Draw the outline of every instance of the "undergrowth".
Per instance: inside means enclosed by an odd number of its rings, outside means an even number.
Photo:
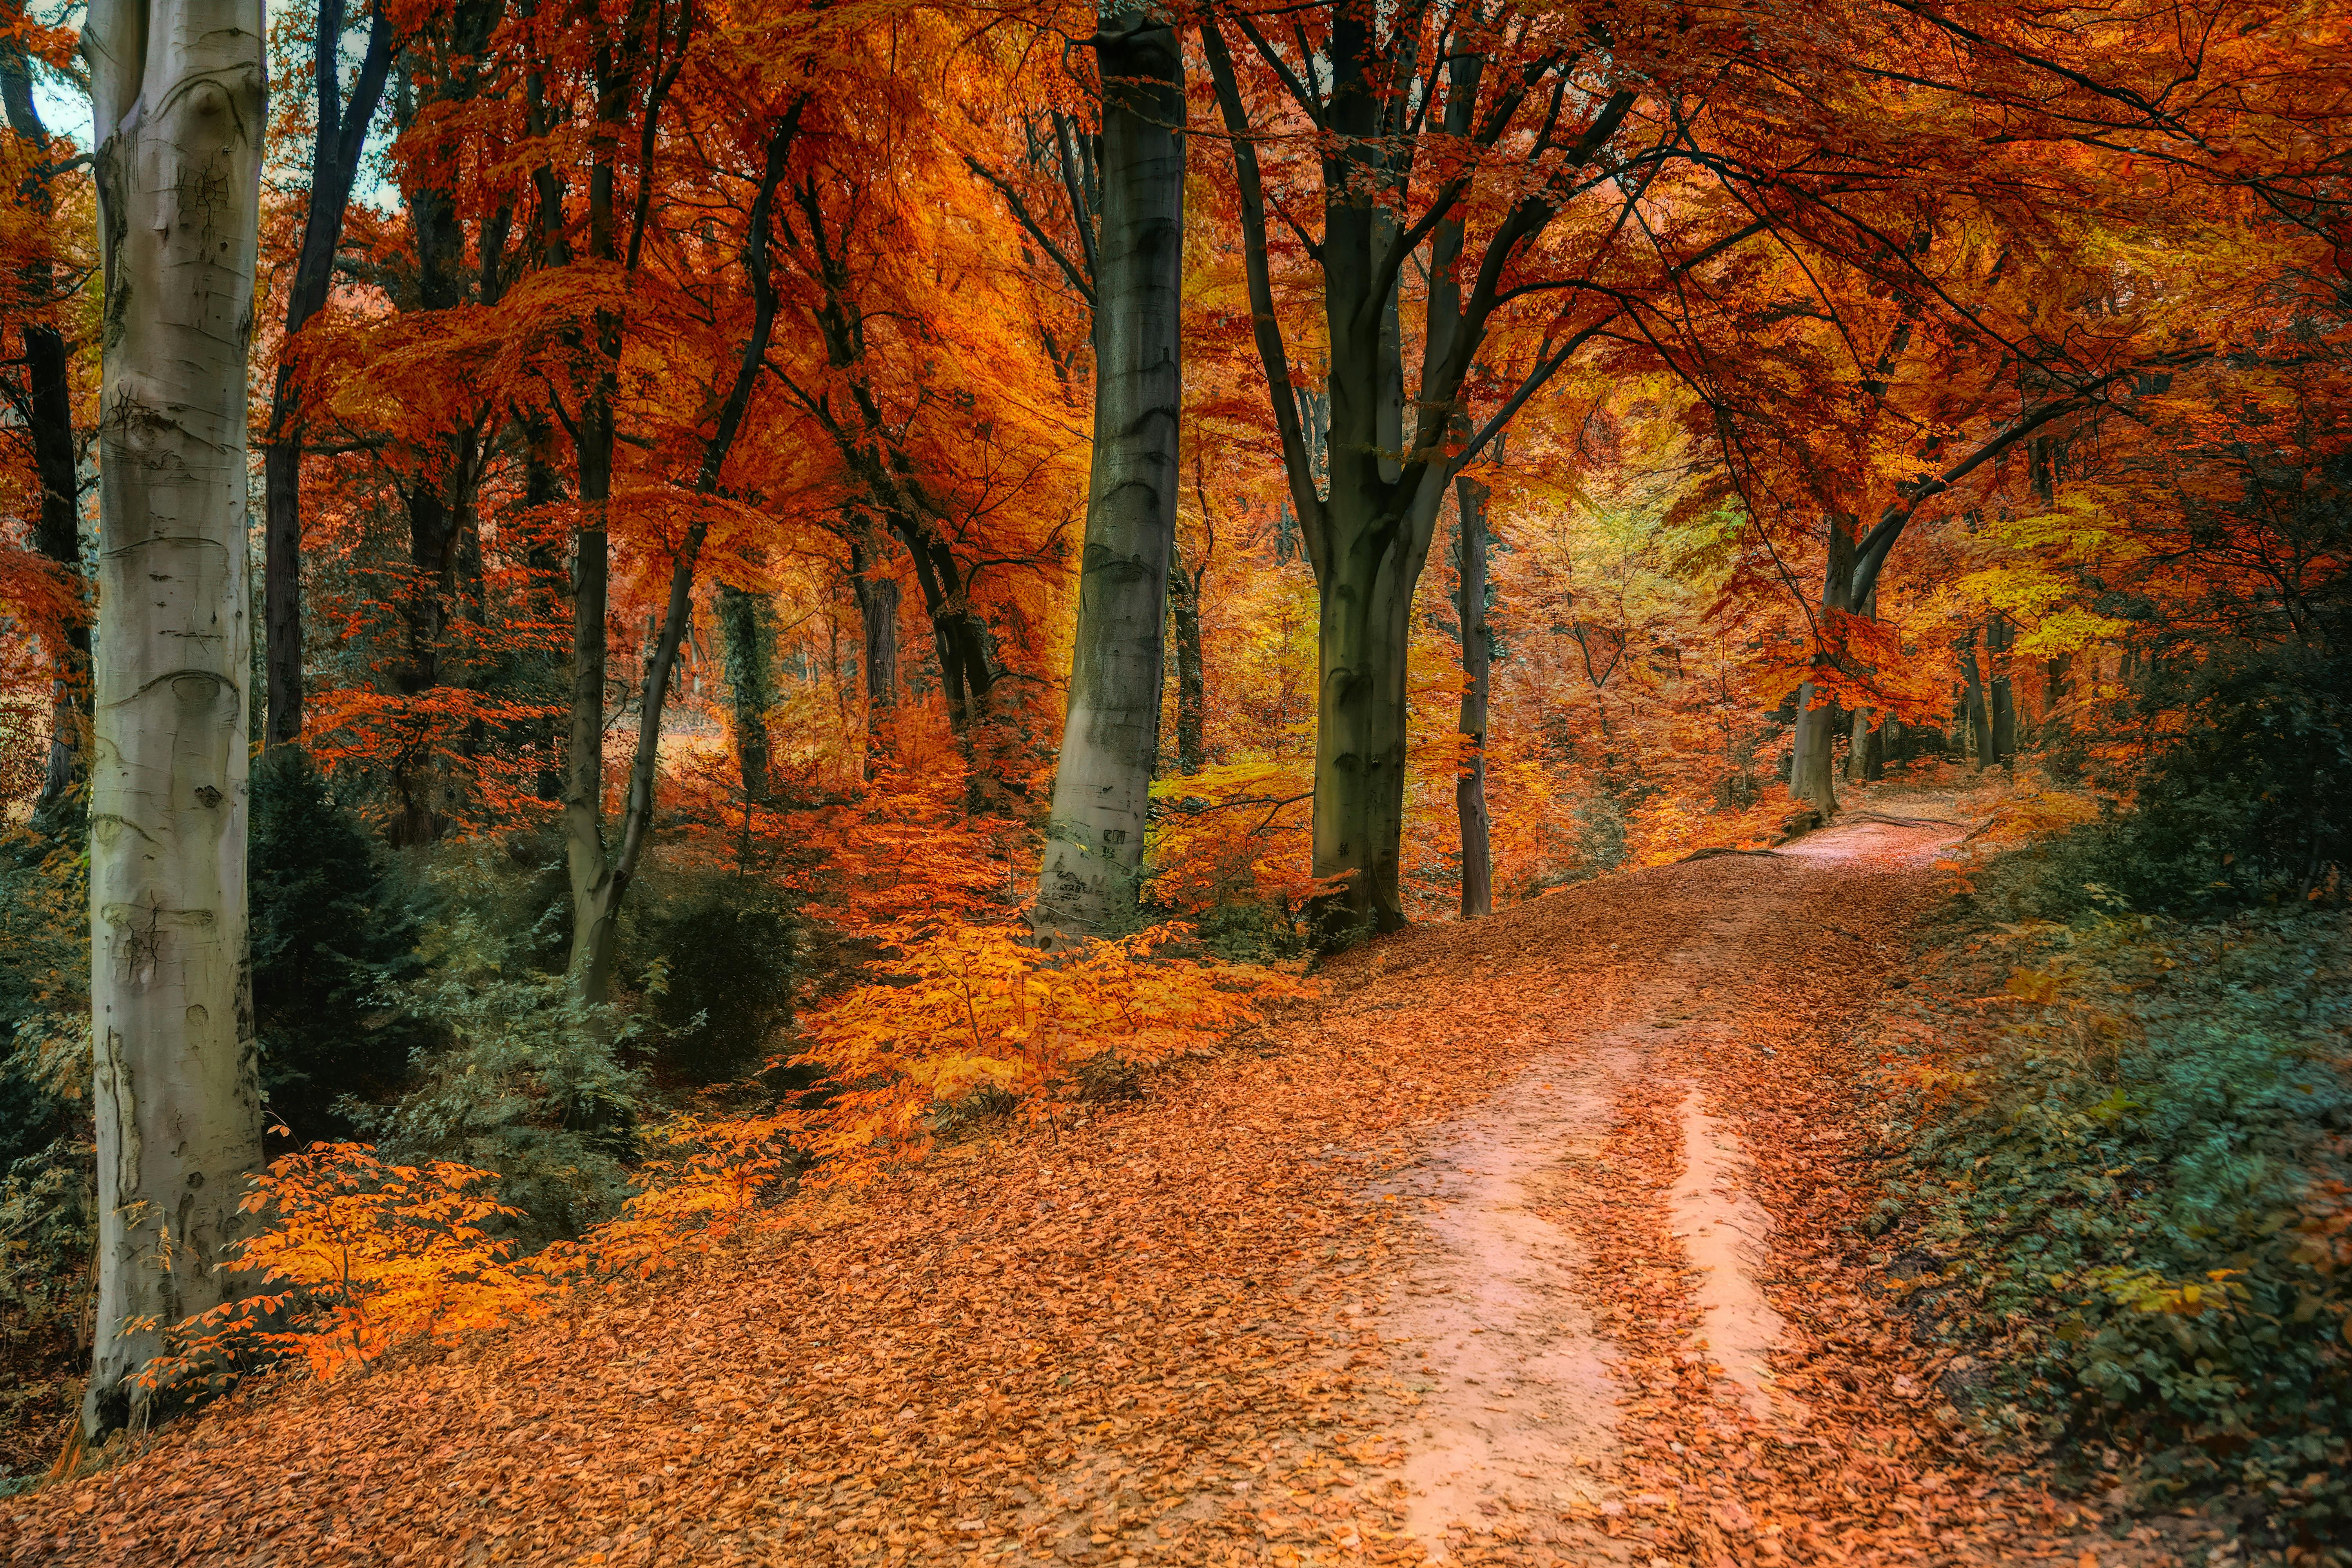
[[[2136,912],[2113,883],[2084,877],[2151,830],[2107,819],[1967,874],[1944,943],[1885,1020],[1894,1159],[1874,1220],[1922,1332],[1964,1352],[1944,1384],[1958,1418],[2091,1474],[2111,1458],[2152,1501],[2222,1502],[2284,1543],[2312,1546],[2352,1532],[2352,951],[2344,911],[2308,901],[2168,916]],[[2033,910],[2066,919],[1985,920]]]

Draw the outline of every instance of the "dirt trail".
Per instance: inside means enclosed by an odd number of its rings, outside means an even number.
[[[971,1141],[873,1190],[793,1205],[669,1274],[572,1298],[551,1321],[400,1352],[362,1380],[261,1382],[89,1477],[0,1502],[0,1561],[32,1563],[757,1563],[1073,1568],[1400,1563],[1997,1563],[2048,1552],[2050,1505],[1951,1457],[1850,1251],[1850,1026],[1936,889],[1928,866],[1945,830],[1853,824],[1764,858],[1727,857],[1601,879],[1463,924],[1405,931],[1332,964],[1332,991],[1213,1058],[1162,1072],[1142,1102]]]
[[[1585,1247],[1536,1210],[1539,1194],[1572,1181],[1567,1163],[1592,1154],[1617,1103],[1671,1048],[1736,1037],[1755,980],[1748,948],[1760,932],[1795,915],[1794,886],[1866,856],[1921,864],[1958,832],[1861,824],[1809,836],[1777,859],[1748,858],[1750,875],[1705,876],[1706,892],[1682,910],[1681,940],[1664,952],[1612,942],[1618,1022],[1555,1040],[1486,1103],[1436,1131],[1414,1166],[1378,1189],[1423,1199],[1428,1243],[1404,1274],[1380,1326],[1418,1404],[1404,1426],[1405,1457],[1395,1474],[1407,1489],[1406,1529],[1437,1562],[1448,1559],[1455,1538],[1502,1537],[1585,1561],[1622,1561],[1620,1544],[1561,1517],[1560,1504],[1603,1504],[1608,1489],[1600,1478],[1626,1468],[1615,1414],[1627,1391],[1611,1373],[1612,1351],[1583,1298]],[[1769,1360],[1782,1325],[1759,1282],[1769,1265],[1770,1215],[1743,1185],[1745,1156],[1730,1123],[1706,1110],[1706,1086],[1686,1082],[1678,1110],[1681,1167],[1673,1206],[1674,1237],[1691,1272],[1700,1323],[1689,1344],[1719,1366],[1756,1420],[1805,1419],[1801,1403],[1771,1393]],[[1498,984],[1536,992],[1550,983],[1539,966]]]

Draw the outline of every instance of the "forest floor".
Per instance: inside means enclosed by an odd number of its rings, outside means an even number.
[[[100,1472],[0,1503],[0,1559],[64,1563],[2153,1563],[2207,1560],[2186,1521],[2114,1520],[1974,1447],[1862,1233],[1870,1157],[1855,1026],[1909,957],[1911,926],[1946,888],[1934,862],[1960,829],[1849,818],[1769,856],[1729,855],[1588,882],[1466,924],[1402,932],[1330,964],[1331,989],[1218,1052],[1154,1076],[1141,1100],[967,1142],[880,1185],[801,1199],[677,1272],[574,1297],[557,1317],[459,1343],[413,1347],[359,1376],[257,1385],[141,1443]],[[1949,799],[1883,795],[1879,810],[1948,818]]]

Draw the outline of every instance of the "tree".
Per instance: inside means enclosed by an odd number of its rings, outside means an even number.
[[[296,741],[302,730],[301,525],[300,508],[301,432],[296,422],[298,394],[293,353],[299,331],[324,306],[333,279],[335,257],[367,132],[381,99],[394,50],[388,0],[377,0],[347,105],[341,95],[340,62],[345,0],[320,0],[313,53],[315,114],[310,184],[299,253],[288,295],[284,343],[273,384],[264,446],[265,506],[265,666],[268,679],[267,739],[273,744]]]
[[[1136,918],[1150,784],[1159,747],[1164,636],[1180,483],[1181,277],[1183,259],[1183,71],[1176,31],[1138,5],[1105,5],[1096,39],[1102,85],[1100,238],[1087,247],[1093,261],[1095,374],[1093,452],[1067,706],[1034,921],[1047,945],[1117,929]]]
[[[92,1371],[82,1421],[93,1436],[139,1418],[153,1403],[134,1379],[162,1348],[163,1329],[221,1301],[234,1283],[213,1267],[239,1227],[243,1181],[262,1161],[258,1081],[247,978],[246,856],[250,605],[247,563],[247,351],[253,301],[266,89],[260,0],[96,0],[83,40],[91,72],[106,317],[100,433],[100,637],[95,683],[90,856],[93,1037],[100,1224]]]
[[[70,366],[71,346],[58,320],[59,270],[46,252],[25,258],[5,295],[17,325],[23,374],[0,378],[0,393],[27,434],[40,500],[33,543],[59,584],[64,612],[44,617],[53,674],[48,754],[37,805],[37,818],[53,819],[82,776],[90,645],[89,630],[81,608],[80,491]],[[32,58],[19,35],[25,21],[21,0],[0,0],[0,109],[23,151],[43,159],[24,176],[23,197],[44,226],[55,219],[54,184],[67,161],[50,158],[51,145],[33,93]]]
[[[1473,0],[1420,0],[1385,11],[1339,0],[1277,14],[1239,9],[1203,24],[1203,46],[1233,153],[1253,322],[1290,494],[1320,598],[1314,874],[1326,888],[1316,918],[1327,945],[1403,923],[1398,884],[1407,746],[1407,652],[1414,596],[1448,482],[1616,313],[1611,301],[1698,268],[1767,226],[1742,208],[1719,220],[1712,176],[1681,192],[1682,222],[1634,225],[1638,205],[1667,195],[1660,175],[1693,153],[1677,85],[1758,52],[1745,36],[1677,28],[1643,6],[1611,23]],[[1328,483],[1318,484],[1299,413],[1273,268],[1286,253],[1303,257],[1318,282],[1329,391]],[[1463,441],[1453,433],[1473,394],[1498,391],[1472,375],[1483,350],[1532,300],[1541,308],[1523,328],[1539,333],[1515,380]],[[1406,268],[1433,240],[1423,333],[1411,343],[1400,321]],[[1310,181],[1319,195],[1321,233],[1308,233],[1284,198]],[[1255,59],[1246,82],[1225,35],[1244,38]],[[1286,248],[1271,237],[1277,218],[1296,238]],[[1417,367],[1419,394],[1408,409],[1403,387]],[[1271,184],[1260,165],[1269,154],[1283,159]]]

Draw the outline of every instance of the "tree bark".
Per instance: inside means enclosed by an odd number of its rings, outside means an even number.
[[[1456,803],[1462,848],[1460,916],[1466,920],[1487,915],[1492,910],[1490,822],[1486,794],[1486,752],[1490,686],[1490,640],[1486,614],[1487,574],[1486,506],[1489,489],[1465,476],[1455,480],[1460,532],[1460,553],[1458,616],[1465,680],[1458,726],[1469,751],[1456,782]]]
[[[2016,712],[2008,651],[2015,635],[2006,620],[1997,616],[1988,621],[1986,629],[1987,671],[1989,681],[1989,727],[1992,758],[1999,764],[2012,761],[2016,751]]]
[[[716,591],[715,611],[722,643],[724,666],[731,700],[731,715],[742,788],[747,803],[764,802],[770,791],[770,743],[766,716],[774,700],[772,613],[769,597],[721,583]]]
[[[134,1382],[173,1323],[221,1302],[236,1282],[215,1268],[241,1228],[244,1178],[262,1163],[257,1048],[250,1004],[246,892],[247,726],[250,639],[247,531],[247,354],[252,311],[266,91],[262,0],[95,0],[82,41],[91,69],[105,299],[100,432],[100,639],[96,680],[89,877],[99,1223],[95,1343],[82,1424],[93,1437],[153,1413],[159,1401]]]
[[[1825,822],[1839,809],[1832,773],[1836,705],[1816,702],[1815,684],[1810,679],[1801,685],[1795,731],[1791,745],[1792,766],[1790,788],[1792,795],[1813,805]],[[1829,658],[1842,658],[1833,612],[1849,613],[1854,583],[1856,555],[1854,536],[1849,519],[1832,518],[1822,594],[1821,635],[1832,642]]]
[[[58,571],[78,605],[86,598],[79,535],[79,489],[70,381],[70,352],[64,333],[53,323],[27,318],[19,326],[25,370],[24,396],[17,405],[31,447],[41,498],[33,532],[33,546]],[[75,614],[47,632],[53,672],[50,737],[44,779],[35,807],[35,821],[53,826],[83,774],[91,642],[88,622]],[[0,105],[11,132],[36,149],[47,149],[49,141],[33,94],[29,61],[16,39],[0,37]],[[28,306],[52,298],[55,290],[54,270],[45,259],[23,269],[24,299]],[[55,211],[47,183],[37,176],[27,181],[26,195],[37,215],[46,218]],[[22,17],[20,0],[0,0],[0,24]]]
[[[1096,39],[1103,87],[1100,239],[1097,248],[1094,439],[1068,700],[1034,920],[1040,940],[1052,946],[1130,925],[1137,917],[1150,784],[1159,745],[1165,614],[1179,492],[1184,94],[1181,56],[1174,27],[1150,19],[1140,5],[1104,5]]]
[[[880,569],[878,548],[854,533],[851,540],[851,582],[861,620],[866,747],[869,758],[883,749],[888,718],[897,706],[900,584]]]
[[[1994,757],[1983,674],[1978,660],[1978,633],[1973,627],[1957,647],[1962,668],[1964,688],[1963,709],[1965,725],[1974,751],[1976,764],[1979,769],[1992,764]]]
[[[344,0],[320,0],[313,62],[317,123],[302,238],[289,290],[283,344],[273,384],[264,448],[265,509],[265,666],[268,685],[267,742],[276,744],[296,741],[301,731],[304,689],[300,601],[300,465],[299,389],[291,362],[295,338],[328,300],[334,262],[367,131],[381,100],[392,55],[392,25],[384,4],[378,3],[347,107],[341,93],[340,52],[345,10]]]
[[[1176,760],[1179,771],[1188,776],[1198,773],[1205,760],[1205,664],[1201,619],[1201,603],[1206,563],[1196,568],[1187,566],[1179,542],[1172,547],[1169,588],[1169,615],[1174,637],[1177,693]]]

